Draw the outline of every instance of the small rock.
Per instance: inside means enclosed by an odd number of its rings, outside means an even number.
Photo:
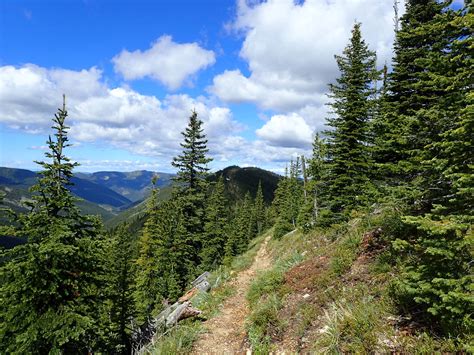
[[[302,298],[306,299],[310,298],[310,295],[308,294],[306,294],[302,296],[304,297]]]

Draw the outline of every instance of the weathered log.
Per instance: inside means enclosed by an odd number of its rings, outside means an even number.
[[[205,280],[207,281],[208,277],[210,276],[210,272],[208,272],[206,271],[194,280],[191,284],[193,286],[195,286]]]
[[[166,319],[166,327],[170,327],[174,325],[180,321],[180,320],[194,316],[196,316],[202,313],[201,311],[192,307],[190,302],[188,301],[187,301],[177,307]]]
[[[199,289],[195,287],[192,288],[192,289],[188,291],[188,292],[178,299],[179,304],[180,303],[183,303],[190,300],[193,297],[199,292]]]
[[[205,292],[209,291],[209,290],[211,287],[210,283],[206,280],[203,280],[198,284],[194,287],[200,291]]]
[[[180,302],[177,302],[167,307],[156,317],[155,317],[153,322],[156,330],[157,329],[164,328],[166,325],[166,320],[169,315],[179,306],[180,306]]]

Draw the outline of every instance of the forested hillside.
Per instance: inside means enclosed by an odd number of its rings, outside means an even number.
[[[473,291],[474,147],[472,2],[466,0],[459,10],[448,1],[408,0],[403,16],[395,18],[395,36],[393,64],[381,66],[362,34],[363,23],[355,22],[343,52],[334,54],[339,76],[328,85],[331,113],[325,131],[313,133],[312,155],[289,157],[284,177],[261,169],[233,166],[211,173],[208,135],[197,110],[193,110],[181,135],[180,152],[170,160],[176,174],[135,173],[129,175],[111,172],[74,176],[78,163],[68,158],[69,116],[65,99],[53,118],[44,161],[38,161],[39,175],[25,170],[3,170],[0,182],[5,187],[3,218],[10,222],[0,228],[0,234],[27,241],[0,252],[0,353],[19,354],[242,353],[469,353],[474,351]],[[90,201],[119,207],[133,201],[135,205],[104,228],[104,219],[82,213],[74,196],[87,196]],[[30,189],[25,209],[13,213],[10,185]]]

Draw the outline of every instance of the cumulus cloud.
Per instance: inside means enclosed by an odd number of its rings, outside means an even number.
[[[288,115],[278,115],[272,116],[270,120],[262,127],[256,131],[257,136],[258,136],[265,141],[274,146],[287,147],[293,147],[302,148],[311,146],[312,140],[312,130],[302,117],[295,113]]]
[[[10,127],[33,133],[49,134],[52,117],[61,103],[62,92],[67,94],[67,106],[69,115],[70,137],[77,142],[93,142],[122,148],[134,153],[157,158],[169,163],[170,159],[179,152],[182,138],[180,132],[184,130],[192,110],[196,110],[204,123],[204,127],[208,136],[211,153],[216,156],[230,155],[224,151],[233,137],[243,129],[242,125],[235,121],[229,108],[214,105],[203,97],[193,98],[187,95],[168,95],[161,99],[154,96],[144,95],[126,87],[109,87],[103,83],[102,73],[95,68],[79,71],[73,71],[62,69],[48,69],[29,64],[20,67],[8,66],[0,67],[0,122]]]
[[[212,86],[207,89],[225,102],[236,103],[246,102],[255,104],[262,109],[281,114],[275,116],[256,132],[258,137],[274,146],[307,146],[312,131],[325,129],[325,121],[328,116],[327,99],[328,84],[334,81],[338,74],[338,69],[333,55],[341,53],[348,42],[355,21],[362,22],[362,31],[365,39],[371,49],[377,52],[379,66],[390,63],[394,36],[393,25],[393,2],[376,0],[307,0],[302,2],[291,0],[275,0],[262,1],[239,0],[235,18],[228,27],[232,31],[242,34],[244,39],[239,54],[248,64],[248,76],[237,69],[229,69],[214,77]]]
[[[171,36],[163,35],[154,42],[149,49],[143,51],[137,50],[131,52],[125,49],[111,60],[114,64],[115,71],[119,73],[127,80],[132,80],[150,77],[161,82],[171,89],[177,89],[191,76],[200,70],[205,68],[215,63],[215,55],[213,51],[207,50],[202,48],[195,42],[182,44],[174,42]]]
[[[329,83],[333,81],[339,72],[333,55],[340,54],[348,42],[351,30],[355,21],[362,21],[362,31],[367,42],[371,48],[377,51],[380,63],[389,62],[392,54],[393,30],[393,3],[389,1],[369,0],[307,0],[301,4],[291,0],[270,0],[266,2],[249,2],[242,0],[238,3],[237,14],[231,28],[244,34],[245,38],[239,54],[248,64],[250,75],[246,76],[237,70],[228,70],[215,77],[211,91],[225,101],[232,102],[253,102],[265,109],[284,111],[299,109],[309,104],[321,105]]]

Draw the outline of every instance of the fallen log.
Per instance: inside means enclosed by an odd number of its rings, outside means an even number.
[[[187,301],[182,304],[180,304],[166,319],[166,327],[170,327],[176,324],[181,320],[195,316],[199,315],[203,312],[191,306],[191,302]]]
[[[199,290],[198,288],[194,287],[192,289],[188,291],[188,292],[178,299],[179,304],[180,303],[183,303],[190,300],[193,297],[198,294]]]
[[[195,286],[205,280],[206,282],[209,276],[210,276],[210,272],[206,271],[198,277],[192,282],[191,283],[192,286]]]

